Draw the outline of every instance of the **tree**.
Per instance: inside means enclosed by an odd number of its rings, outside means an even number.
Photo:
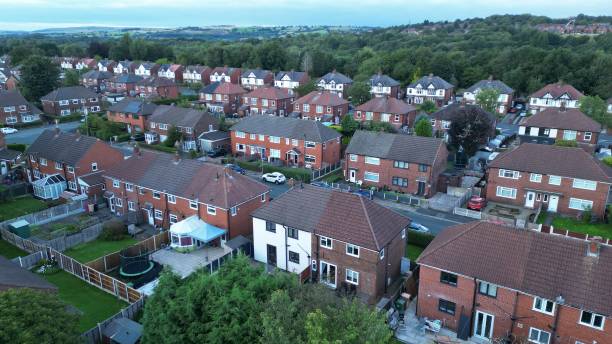
[[[498,99],[500,94],[499,90],[492,88],[487,88],[489,89],[484,89],[479,92],[476,97],[476,102],[486,111],[492,114],[496,113]]]
[[[415,133],[417,136],[428,137],[432,137],[433,135],[433,128],[431,124],[431,122],[428,117],[423,117],[417,121],[414,127],[415,129]]]
[[[347,91],[348,96],[351,97],[351,102],[356,106],[364,103],[368,101],[371,97],[370,88],[367,83],[363,82],[354,82],[351,86]]]
[[[309,82],[303,85],[297,86],[294,90],[299,96],[303,96],[313,91],[317,90],[316,81],[314,80],[310,80]]]
[[[343,117],[341,121],[341,126],[343,135],[350,137],[353,136],[354,132],[359,128],[359,122],[358,122],[350,115],[348,114],[344,116]]]
[[[78,86],[80,83],[80,76],[78,71],[74,70],[66,70],[64,74],[63,85],[66,86]]]
[[[2,309],[2,316],[0,316],[0,343],[15,343],[34,344],[43,342],[52,343],[81,343],[78,327],[78,316],[67,312],[65,304],[54,294],[40,292],[25,288],[23,289],[10,289],[6,291],[0,292],[0,309]]]
[[[608,156],[610,157],[606,157],[602,159],[602,162],[607,165],[611,167],[612,167],[612,157]]]
[[[163,144],[168,147],[174,147],[177,141],[181,140],[182,136],[181,132],[179,131],[177,127],[173,126],[171,127],[170,127],[168,131],[168,135]]]
[[[397,131],[394,126],[389,123],[390,122],[371,121],[367,121],[363,126],[364,130],[380,132],[394,133]]]
[[[478,149],[480,145],[486,143],[490,137],[493,129],[491,120],[488,113],[476,106],[457,107],[453,108],[454,113],[452,117],[451,125],[448,132],[451,145],[458,150],[462,148],[467,156],[472,156]]]
[[[612,116],[607,113],[607,106],[605,101],[598,96],[585,96],[580,99],[580,111],[594,120],[607,127],[612,127]]]
[[[109,52],[109,56],[110,58],[118,61],[132,58],[130,54],[130,48],[132,40],[129,33],[125,33],[120,40],[110,47]]]
[[[25,60],[21,69],[21,85],[24,96],[31,102],[39,102],[41,97],[47,94],[57,87],[60,73],[59,68],[56,64],[53,64],[49,58],[38,56],[32,56]]]
[[[437,109],[435,102],[434,102],[430,100],[426,100],[421,104],[419,104],[417,108],[421,111],[426,112],[424,113],[430,114],[436,111]]]

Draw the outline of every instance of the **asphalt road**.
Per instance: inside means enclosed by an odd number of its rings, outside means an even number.
[[[53,129],[56,125],[43,125],[45,126],[24,129],[20,129],[17,133],[11,134],[5,136],[6,142],[9,144],[17,143],[26,144],[32,144],[41,133],[46,129]],[[59,127],[62,131],[69,132],[74,132],[81,123],[77,121],[77,122],[60,123]]]

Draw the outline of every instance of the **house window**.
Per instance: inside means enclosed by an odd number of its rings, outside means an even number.
[[[62,170],[62,164],[59,162],[55,162],[55,169],[60,170]]]
[[[47,159],[43,158],[40,158],[39,161],[40,165],[45,166],[47,166]]]
[[[167,201],[172,204],[176,204],[176,197],[173,195],[167,195]]]
[[[259,134],[258,137],[259,141],[265,141],[265,135]]]
[[[519,172],[517,171],[501,169],[499,171],[499,177],[506,178],[515,179],[519,179]]]
[[[427,172],[428,166],[423,164],[419,164],[419,172]]]
[[[216,207],[215,207],[211,205],[207,205],[207,213],[211,215],[216,215]]]
[[[378,182],[379,180],[379,175],[378,173],[368,172],[366,171],[364,174],[364,180],[374,182]]]
[[[442,283],[451,285],[456,286],[458,281],[458,278],[456,274],[453,274],[448,272],[442,271],[440,275],[440,282]]]
[[[230,210],[231,216],[236,216],[237,214],[237,207],[235,206],[233,207],[231,207]]]
[[[365,163],[367,164],[376,165],[380,165],[380,159],[375,157],[370,157],[366,156],[365,159]]]
[[[380,260],[384,259],[385,255],[385,250],[386,249],[382,248],[379,253],[379,256]]]
[[[198,203],[195,201],[189,201],[189,205],[190,209],[192,209],[197,210],[198,208]]]
[[[356,285],[360,284],[359,283],[359,272],[349,269],[346,269],[346,282]]]
[[[554,185],[561,185],[561,177],[559,176],[549,175],[549,184]]]
[[[573,188],[583,189],[590,190],[596,190],[597,186],[597,182],[589,180],[579,179],[574,178],[573,181]]]
[[[119,180],[113,180],[113,186],[114,188],[118,188],[120,187],[120,183]]]
[[[246,150],[245,145],[243,144],[236,144],[236,150],[238,151],[245,152]]]
[[[177,215],[173,214],[170,214],[169,216],[169,220],[171,224],[177,223],[178,222],[178,218]]]
[[[157,208],[154,212],[154,215],[155,219],[159,219],[159,220],[163,219],[163,214],[161,210],[157,210]]]
[[[128,201],[128,210],[133,211],[135,211],[135,203],[132,201]]]
[[[125,183],[125,187],[126,191],[133,191],[133,184],[127,183]]]
[[[265,194],[262,194],[260,197],[261,202],[265,202],[266,200]]]
[[[535,182],[540,183],[542,179],[542,175],[540,174],[530,173],[530,180],[531,182]]]
[[[161,197],[161,196],[160,192],[154,191],[153,192],[153,198],[156,199],[160,199]]]
[[[143,188],[139,188],[139,193],[140,195],[144,195],[146,192],[147,191]]]
[[[268,221],[266,221],[266,231],[274,233],[276,232],[276,223]]]
[[[538,297],[534,297],[533,310],[543,313],[551,315],[554,313],[555,304],[552,301]]]
[[[480,283],[479,281],[479,288],[478,292],[483,295],[489,296],[495,298],[496,298],[497,294],[497,287],[496,285],[481,281]]]
[[[397,115],[397,113],[394,117],[395,122],[399,122],[400,120],[400,115]]]
[[[407,169],[409,168],[409,163],[404,161],[394,161],[394,168]]]
[[[359,246],[358,246],[352,244],[348,244],[347,242],[346,247],[346,254],[351,256],[358,257],[359,257]]]
[[[68,172],[70,173],[74,173],[74,167],[68,166],[67,169]]]
[[[439,299],[438,306],[439,311],[452,315],[454,315],[455,314],[456,304],[453,302],[448,301],[443,299]]]
[[[269,136],[269,141],[272,143],[280,143],[280,137],[274,136]]]
[[[592,209],[593,203],[593,201],[574,198],[570,198],[569,203],[569,208],[572,209],[583,211],[583,210]]]
[[[305,155],[304,159],[305,163],[309,163],[311,164],[316,162],[316,157],[312,155]]]
[[[604,316],[602,315],[586,311],[583,310],[581,314],[580,320],[580,324],[596,328],[602,330],[603,330],[604,324]]]
[[[98,166],[96,162],[93,162],[91,165],[91,170],[92,172],[96,172],[98,170]]]
[[[236,137],[241,138],[245,138],[246,136],[246,134],[244,132],[240,131],[236,131],[235,133]]]
[[[296,239],[297,241],[299,234],[299,230],[295,228],[291,227],[288,227],[287,230],[287,235],[289,238]]]
[[[366,120],[372,120],[373,118],[373,112],[366,112]]]
[[[563,136],[563,140],[576,140],[577,132],[572,130],[564,130]]]
[[[531,327],[529,333],[529,342],[540,344],[548,344],[550,339],[550,333],[536,328]]]
[[[123,205],[123,200],[120,198],[115,198],[115,205],[118,207],[122,207]]]
[[[298,264],[300,263],[300,257],[298,253],[292,251],[288,251],[289,257],[289,261],[293,263]]]
[[[358,160],[358,156],[354,154],[350,154],[349,157],[350,161],[355,162]]]
[[[401,238],[404,239],[406,238],[406,228],[404,228],[403,230],[402,228],[401,234]]]
[[[518,189],[499,186],[497,186],[496,191],[496,196],[505,198],[516,199],[517,190]]]
[[[583,140],[586,141],[591,141],[592,137],[592,132],[585,132],[584,135]]]
[[[323,113],[323,106],[319,105],[317,105],[316,108],[316,113]]]
[[[303,104],[303,112],[310,112],[309,106],[311,105],[307,104]],[[299,110],[299,104],[296,105],[297,110]]]
[[[406,178],[396,177],[392,177],[392,185],[403,187],[407,187],[408,185],[408,179]]]
[[[256,140],[256,134],[250,134],[249,137],[251,140]]]
[[[332,239],[327,237],[321,236],[320,239],[320,246],[325,248],[332,249],[333,247],[333,241]]]
[[[72,181],[69,181],[68,184],[68,188],[71,190],[75,191],[77,190],[77,186],[76,182]]]
[[[297,139],[292,139],[291,142],[293,146],[298,146],[299,143]]]
[[[305,141],[305,147],[308,148],[315,148],[316,144],[315,142],[309,141]]]

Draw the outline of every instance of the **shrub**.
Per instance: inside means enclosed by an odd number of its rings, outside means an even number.
[[[280,167],[274,166],[267,164],[263,164],[263,173],[278,172],[284,174],[287,179],[291,178],[302,181],[306,182],[310,182],[312,175],[310,170],[301,168],[296,168]],[[262,172],[262,164],[257,161],[236,161],[236,164],[245,169],[253,171]]]
[[[417,246],[424,248],[428,246],[435,237],[434,235],[428,233],[424,233],[413,231],[409,231],[408,234],[408,243]]]
[[[21,152],[23,152],[26,150],[27,146],[26,144],[7,144],[7,148],[13,150]]]
[[[603,163],[611,167],[612,167],[612,156],[610,157],[606,157],[602,159]]]
[[[592,209],[591,207],[587,207],[581,212],[581,216],[583,223],[587,224],[591,222],[592,218]]]
[[[104,223],[102,232],[99,237],[101,240],[108,241],[118,241],[123,239],[127,234],[127,226],[122,222],[118,220],[115,220]]]
[[[577,142],[574,140],[556,140],[555,143],[556,146],[567,147],[577,147]]]
[[[154,145],[146,144],[140,141],[139,146],[142,148],[155,150],[164,152],[169,153],[176,153],[177,149],[173,147],[169,147],[159,144],[152,144]]]

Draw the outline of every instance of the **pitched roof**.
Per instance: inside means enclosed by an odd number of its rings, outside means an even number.
[[[440,150],[444,145],[443,139],[416,136],[401,134],[393,134],[380,132],[364,131],[356,131],[352,138],[349,145],[346,150],[347,153],[381,158],[429,165],[433,165]]]
[[[206,69],[210,69],[211,68],[207,66],[197,65],[189,65],[185,68],[184,72],[187,73],[201,73],[205,71]]]
[[[145,116],[151,115],[157,107],[157,105],[145,101],[141,99],[126,97],[117,103],[112,105],[108,110],[110,111],[117,112],[137,114]]]
[[[475,278],[526,293],[552,300],[561,295],[569,305],[608,316],[612,316],[612,294],[609,287],[612,283],[612,246],[601,245],[598,258],[586,256],[588,242],[582,240],[513,228],[486,222],[471,222],[450,227],[438,234],[418,259],[417,263]]]
[[[19,151],[14,150],[3,147],[0,147],[0,160],[12,161],[18,158],[22,153]]]
[[[212,73],[223,74],[228,75],[233,73],[237,68],[230,67],[224,66],[226,67],[215,67],[212,72]]]
[[[353,80],[347,76],[334,70],[334,71],[331,72],[326,74],[320,78],[318,82],[323,79],[326,83],[330,83],[332,81],[333,81],[338,84],[338,83],[345,84],[349,84],[353,82]]]
[[[286,99],[292,97],[287,89],[283,88],[273,87],[260,87],[252,91],[245,95],[245,97],[257,98],[268,99]]]
[[[272,75],[272,72],[268,70],[258,69],[247,69],[242,72],[241,77],[244,78],[248,78],[252,73],[257,78],[264,78],[268,75]]]
[[[54,101],[52,102],[63,100],[76,99],[97,98],[98,94],[82,86],[72,86],[68,87],[61,87],[57,89],[42,97],[40,101]]]
[[[107,59],[103,59],[97,62],[103,66],[107,66],[110,65],[110,64],[115,62],[115,61]]]
[[[118,65],[120,65],[124,68],[130,68],[134,62],[133,62],[129,60],[122,60],[124,61],[120,61],[119,60]]]
[[[136,83],[144,79],[140,76],[133,74],[122,74],[116,76],[111,79],[111,82],[120,83]]]
[[[397,114],[406,114],[417,110],[415,106],[411,104],[408,104],[405,102],[392,97],[376,97],[371,99],[367,102],[358,106],[356,109],[358,111],[375,112]]]
[[[32,113],[37,114],[43,113],[37,108],[26,100],[21,94],[18,90],[12,90],[10,91],[4,91],[0,92],[0,107],[4,107],[15,106],[17,107],[21,105],[29,105]]]
[[[215,131],[210,131],[202,133],[198,138],[201,139],[211,141],[215,141],[228,139],[231,137],[230,136],[229,132],[217,130],[213,130]]]
[[[370,79],[370,84],[373,85],[379,85],[391,87],[398,86],[400,85],[400,83],[387,75],[381,74],[374,74]]]
[[[601,125],[577,109],[569,109],[563,110],[556,108],[548,108],[531,116],[526,119],[523,125],[527,126],[563,129],[567,129],[590,132],[601,132]]]
[[[222,82],[216,81],[204,87],[200,91],[200,93],[209,94],[225,94],[229,95],[247,93],[243,88],[236,84],[226,82]]]
[[[169,124],[175,126],[195,128],[197,127],[202,128],[207,128],[211,125],[216,128],[218,123],[215,117],[203,111],[175,106],[169,105],[158,105],[149,118],[149,122]]]
[[[241,120],[230,128],[234,131],[242,131],[248,133],[260,134],[318,142],[324,142],[341,137],[341,134],[317,121],[305,120],[293,118],[260,115],[247,117]]]
[[[411,219],[380,205],[364,197],[355,194],[307,185],[296,186],[269,204],[255,211],[251,216],[269,221],[350,243],[374,250],[379,251],[395,238],[405,228],[410,224]]]
[[[137,68],[141,68],[139,67],[142,66],[147,70],[151,69],[159,65],[153,62],[143,62],[139,64]]]
[[[338,95],[338,94],[325,91],[312,91],[306,95],[296,100],[295,103],[300,104],[312,104],[328,106],[337,106],[342,105],[350,103]]]
[[[556,83],[547,85],[532,94],[531,97],[536,98],[543,98],[546,94],[550,94],[554,100],[555,99],[559,98],[565,94],[567,94],[571,99],[576,100],[581,98],[585,95],[579,91],[572,86],[572,85],[561,82]]]
[[[449,89],[455,87],[445,80],[437,76],[431,74],[421,78],[415,82],[409,84],[408,87],[410,88],[414,88],[418,85],[422,85],[422,88],[427,88],[431,85],[433,85],[435,89]]]
[[[4,257],[0,256],[0,275],[0,286],[5,286],[11,288],[29,288],[55,291],[59,288],[53,284],[48,282],[48,281],[34,273],[33,273],[26,269],[22,268]]]
[[[168,78],[152,76],[152,77],[145,78],[137,82],[137,85],[142,86],[164,87],[165,86],[176,86],[176,83]]]
[[[451,121],[455,119],[458,116],[470,111],[474,111],[482,114],[488,118],[493,122],[497,119],[495,115],[489,113],[477,105],[466,104],[458,103],[454,103],[443,107],[437,111],[430,115],[430,117],[438,120]]]
[[[507,169],[526,172],[584,179],[603,182],[612,183],[612,168],[608,167],[580,148],[528,143],[524,143],[513,150],[501,154],[494,160],[490,163],[489,167]]]
[[[294,81],[298,81],[302,79],[306,74],[305,72],[297,71],[279,71],[275,76],[275,80],[282,80],[285,75],[289,75],[290,80]]]
[[[138,154],[137,153],[103,174],[108,177],[127,181],[133,184],[193,200],[197,199],[203,203],[227,209],[256,197],[268,191],[268,187],[260,182],[234,172],[222,166],[191,159],[182,159],[176,162],[173,156],[169,154],[154,152],[142,151]]]
[[[100,80],[105,79],[109,79],[113,77],[113,75],[111,72],[95,70],[91,70],[83,74],[81,78],[92,79],[96,79]]]
[[[492,80],[491,78],[483,80],[479,81],[466,90],[466,92],[474,93],[477,90],[490,89],[494,89],[498,90],[502,94],[510,94],[515,91],[503,82],[499,80]]]
[[[26,154],[34,154],[56,162],[63,162],[73,166],[77,164],[80,160],[98,140],[97,138],[76,133],[57,132],[54,130],[44,130],[38,137],[26,150]]]

